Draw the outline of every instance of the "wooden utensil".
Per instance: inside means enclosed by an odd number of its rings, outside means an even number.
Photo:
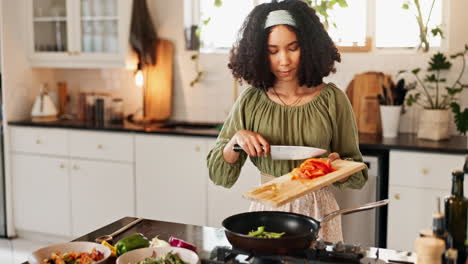
[[[104,241],[108,242],[113,240],[114,237],[125,231],[134,226],[143,220],[144,220],[143,218],[139,218],[133,221],[121,228],[109,235],[104,235],[96,238],[94,242],[101,243]]]
[[[336,171],[315,179],[309,180],[305,180],[299,179],[295,180],[291,180],[291,174],[289,173],[257,187],[243,194],[244,198],[257,201],[274,207],[278,207],[285,204],[306,194],[314,191],[338,181],[366,168],[365,163],[342,160],[336,160],[332,162],[333,168],[337,169]]]
[[[58,97],[59,103],[58,101],[59,107],[59,116],[66,114],[67,102],[67,86],[66,82],[59,82],[57,83],[58,89]]]

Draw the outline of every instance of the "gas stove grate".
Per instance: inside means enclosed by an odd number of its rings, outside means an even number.
[[[322,250],[310,248],[293,255],[273,255],[251,254],[245,251],[228,247],[216,247],[211,253],[210,259],[202,259],[202,264],[241,264],[245,263],[258,264],[294,263],[298,264],[343,263],[359,263],[359,261],[363,256],[363,254],[359,252],[335,252],[324,249]],[[244,255],[244,258],[239,257]]]

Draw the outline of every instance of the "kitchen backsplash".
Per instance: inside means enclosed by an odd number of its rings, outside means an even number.
[[[189,84],[195,74],[190,60],[185,56],[176,55],[175,63],[173,103],[173,113],[171,119],[177,120],[207,122],[222,122],[226,117],[234,100],[234,82],[226,66],[227,62],[227,56],[222,54],[207,54],[201,56],[200,64],[205,74],[201,82],[192,88]],[[39,81],[49,82],[52,89],[56,89],[56,82],[61,81],[66,81],[72,99],[70,108],[74,114],[77,108],[76,104],[79,92],[105,92],[124,99],[124,108],[125,114],[135,113],[142,105],[142,89],[134,84],[134,72],[125,69],[83,70],[58,69],[54,70],[36,69],[36,75]],[[410,69],[426,65],[428,55],[416,54],[373,54],[372,56],[363,54],[342,54],[342,63],[337,64],[337,73],[327,77],[325,81],[334,83],[344,91],[355,74],[370,71],[382,71],[395,76],[400,69]],[[418,124],[418,107],[412,107],[402,116],[400,132],[415,132]],[[464,105],[468,107],[468,92],[465,91],[461,98]],[[455,127],[452,121],[451,128],[452,134],[456,133]],[[461,66],[455,63],[453,67],[454,71]],[[447,76],[450,81],[456,76]],[[182,51],[183,55],[187,56],[188,52]],[[468,82],[466,73],[464,82]],[[239,93],[244,87],[239,87]]]

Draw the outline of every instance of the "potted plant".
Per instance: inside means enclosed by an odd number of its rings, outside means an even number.
[[[410,92],[406,98],[406,104],[411,107],[414,103],[424,108],[421,114],[419,126],[417,134],[418,138],[434,140],[439,140],[449,138],[449,121],[450,107],[456,113],[461,110],[458,104],[458,95],[462,92],[464,88],[468,88],[468,84],[462,84],[461,81],[465,68],[465,59],[464,57],[468,50],[468,45],[465,45],[465,50],[449,57],[452,59],[459,57],[463,58],[462,67],[455,81],[450,86],[447,80],[443,75],[452,68],[452,64],[443,53],[437,52],[430,58],[429,65],[424,79],[420,78],[419,74],[421,70],[420,68],[412,69],[411,73],[416,79],[418,86]],[[466,126],[466,114],[459,117],[455,116],[455,121],[460,120],[461,127]],[[408,71],[399,71],[402,73]]]
[[[400,79],[395,86],[392,82],[389,87],[382,85],[382,93],[378,95],[378,99],[380,107],[381,121],[382,125],[383,137],[390,138],[396,137],[398,135],[400,118],[403,109],[402,108],[404,101],[405,96],[408,90],[412,89],[415,84],[414,82],[407,87],[405,87],[405,79]]]

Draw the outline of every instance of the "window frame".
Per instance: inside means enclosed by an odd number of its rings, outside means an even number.
[[[375,39],[376,35],[376,1],[380,0],[367,0],[366,3],[367,7],[366,11],[367,15],[366,22],[366,32],[365,45],[349,46],[336,46],[341,53],[366,53],[389,54],[403,53],[404,54],[411,54],[417,51],[417,47],[377,47]],[[444,52],[448,50],[449,45],[448,41],[449,37],[449,1],[445,0],[442,0],[442,25],[444,25],[444,38],[441,39],[441,43],[439,47],[430,47],[429,52],[432,52],[438,50]],[[206,48],[200,47],[200,54],[228,54],[231,48]],[[191,6],[198,9],[198,17],[201,17],[200,0],[190,0],[195,3]],[[263,2],[261,0],[251,0],[255,6]]]

